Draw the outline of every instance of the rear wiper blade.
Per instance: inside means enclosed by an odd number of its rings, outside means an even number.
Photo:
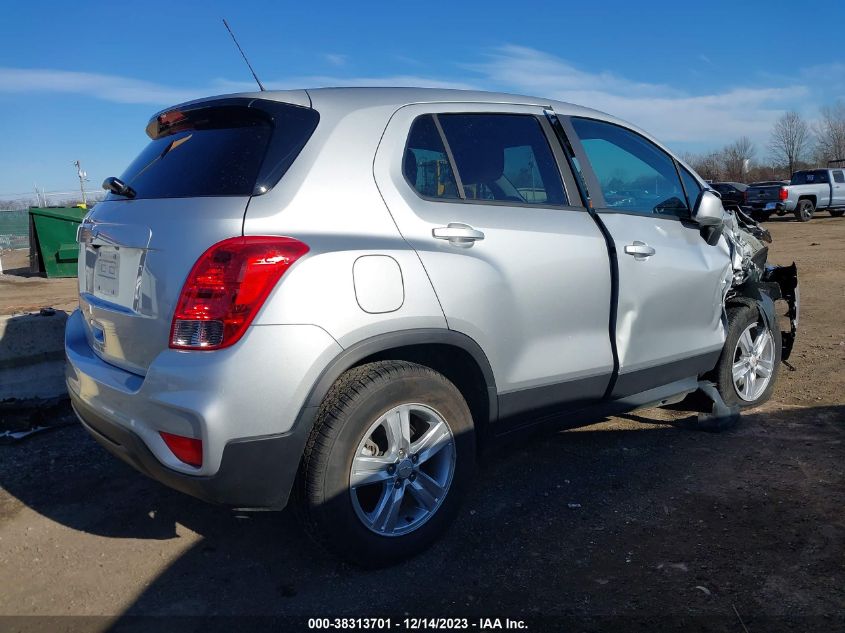
[[[107,177],[102,184],[102,188],[116,195],[122,196],[131,199],[136,196],[136,191],[117,177]]]

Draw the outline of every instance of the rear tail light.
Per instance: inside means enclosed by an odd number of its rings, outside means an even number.
[[[189,465],[201,468],[203,459],[202,440],[172,434],[160,431],[160,435],[173,454],[181,461]]]
[[[186,280],[177,304],[171,329],[170,347],[175,349],[210,350],[228,347],[239,340],[280,278],[295,261],[309,250],[307,245],[292,238],[267,236],[246,236],[227,239],[212,246],[196,262]]]
[[[787,189],[783,187],[779,189],[779,200],[783,201],[787,199],[788,195]]]

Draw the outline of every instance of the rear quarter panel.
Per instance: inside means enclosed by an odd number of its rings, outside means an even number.
[[[395,106],[355,107],[356,103],[347,103],[341,108],[314,100],[321,119],[314,135],[282,181],[270,193],[252,199],[245,217],[244,234],[288,235],[308,244],[310,251],[285,274],[256,319],[256,325],[305,323],[323,327],[343,348],[382,333],[415,328],[446,328],[446,321],[436,295],[417,255],[400,235],[375,184],[372,167],[377,146]],[[386,279],[353,273],[356,260],[367,255],[382,255],[392,258],[399,265],[402,301],[398,308],[382,312],[365,312],[356,295],[356,280],[359,295],[378,296],[381,283],[397,284],[396,277]],[[395,297],[400,291],[392,285],[384,294]]]

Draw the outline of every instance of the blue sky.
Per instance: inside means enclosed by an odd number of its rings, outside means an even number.
[[[794,109],[814,119],[820,105],[845,98],[845,55],[822,40],[795,46],[801,21],[822,19],[830,28],[845,23],[845,2],[825,2],[823,13],[804,18],[799,3],[790,0],[682,2],[665,0],[533,3],[503,2],[250,2],[184,1],[180,2],[6,2],[0,24],[0,122],[0,198],[32,191],[34,183],[49,190],[72,191],[78,186],[72,160],[81,159],[95,189],[106,176],[119,174],[147,141],[143,131],[147,118],[161,107],[199,96],[254,89],[250,77],[220,20],[226,16],[266,86],[281,88],[338,85],[424,85],[504,90],[561,99],[604,110],[636,123],[679,151],[715,148],[744,134],[754,139],[762,156],[772,122],[785,110]]]

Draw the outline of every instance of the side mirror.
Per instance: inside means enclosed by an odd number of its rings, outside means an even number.
[[[724,224],[724,216],[725,212],[720,197],[712,191],[708,190],[702,190],[699,195],[693,211],[693,219],[701,228],[702,236],[709,245],[715,245],[718,241],[721,235]]]

